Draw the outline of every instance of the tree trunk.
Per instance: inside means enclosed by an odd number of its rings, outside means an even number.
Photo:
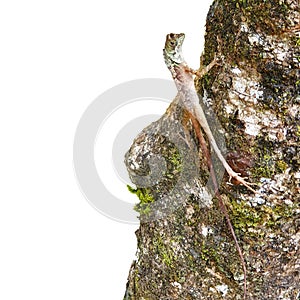
[[[300,300],[300,19],[299,4],[297,0],[248,1],[244,0],[219,0],[212,4],[207,18],[205,50],[201,60],[206,65],[218,54],[224,57],[222,64],[214,68],[202,79],[196,78],[195,85],[204,102],[203,109],[214,113],[221,125],[222,131],[212,128],[215,136],[219,141],[225,141],[227,160],[236,171],[247,177],[249,182],[256,183],[254,187],[259,193],[255,195],[242,186],[227,184],[228,177],[224,177],[220,185],[220,192],[227,209],[245,259],[247,271],[247,299],[279,299]],[[210,184],[209,172],[190,121],[176,97],[164,115],[142,131],[126,154],[125,161],[130,176],[137,189],[132,191],[138,195],[140,202],[136,208],[140,213],[141,224],[136,233],[138,242],[137,260],[133,262],[129,276],[124,300],[199,299],[243,299],[243,271],[234,241]],[[218,177],[222,178],[223,170],[215,161]]]

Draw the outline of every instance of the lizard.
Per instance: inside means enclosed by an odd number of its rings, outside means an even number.
[[[224,214],[235,243],[239,255],[243,270],[244,276],[244,300],[247,296],[247,273],[245,261],[231,222],[225,205],[219,192],[216,176],[211,159],[209,151],[201,131],[200,126],[202,127],[208,138],[208,139],[217,155],[231,178],[233,177],[252,191],[255,192],[243,178],[239,176],[239,174],[233,171],[226,161],[218,147],[207,121],[204,113],[199,103],[199,99],[196,91],[194,85],[193,75],[196,74],[201,78],[214,66],[219,63],[216,57],[214,59],[208,66],[204,67],[197,71],[192,70],[185,61],[182,54],[182,46],[185,36],[183,33],[179,34],[172,33],[167,35],[166,40],[165,47],[163,51],[165,62],[171,73],[179,93],[181,93],[184,107],[188,112],[204,155],[206,158],[211,175],[216,195],[219,200],[220,207]]]
[[[167,35],[166,40],[165,47],[163,50],[164,59],[167,66],[170,71],[179,93],[183,95],[182,99],[183,99],[184,108],[186,108],[190,114],[194,116],[200,124],[206,135],[217,156],[223,165],[228,174],[230,179],[233,178],[238,182],[245,186],[254,193],[257,193],[243,177],[232,169],[222,154],[216,142],[208,123],[204,112],[199,103],[199,98],[194,86],[194,80],[193,75],[197,75],[201,78],[213,67],[219,63],[216,56],[209,65],[201,68],[197,71],[190,68],[185,61],[182,54],[182,46],[185,36],[183,33],[177,34],[172,33]]]

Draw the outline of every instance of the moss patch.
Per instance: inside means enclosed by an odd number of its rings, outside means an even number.
[[[153,241],[153,243],[156,248],[157,253],[160,257],[163,263],[168,267],[174,268],[174,262],[176,259],[174,252],[169,245],[169,243],[164,243],[162,238],[161,236],[157,236]]]
[[[278,229],[280,229],[282,225],[292,218],[295,213],[295,209],[296,205],[286,205],[285,203],[277,204],[273,206],[267,205],[259,205],[255,207],[251,207],[247,202],[243,201],[239,202],[235,199],[231,199],[230,205],[231,213],[231,220],[234,227],[237,231],[242,232],[247,232],[248,235],[256,237],[263,236],[267,233],[259,229],[264,228],[270,228],[274,232]]]
[[[155,200],[150,191],[148,188],[139,188],[135,189],[128,185],[127,186],[128,190],[133,194],[134,194],[138,197],[140,201],[139,203],[135,205],[134,209],[141,214],[145,214],[145,215],[149,214],[151,210],[150,207],[150,203],[154,202]]]

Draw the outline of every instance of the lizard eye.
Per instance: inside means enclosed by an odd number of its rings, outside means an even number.
[[[175,45],[175,42],[174,41],[170,41],[170,45],[173,46]]]

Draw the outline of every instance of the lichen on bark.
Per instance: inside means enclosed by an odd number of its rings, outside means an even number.
[[[235,169],[256,183],[259,194],[253,195],[241,186],[227,186],[225,175],[221,188],[222,198],[226,205],[246,261],[248,276],[248,299],[277,299],[300,300],[300,91],[300,20],[299,3],[295,0],[253,1],[237,0],[220,0],[213,3],[207,16],[205,50],[201,59],[206,66],[217,52],[224,57],[222,65],[214,69],[201,80],[196,77],[195,84],[199,93],[206,101],[207,109],[213,110],[222,126],[228,153],[227,159]],[[243,299],[243,274],[237,250],[223,215],[209,185],[209,175],[205,160],[202,156],[194,131],[176,97],[168,110],[158,121],[151,124],[137,137],[126,155],[125,162],[130,176],[137,189],[150,204],[144,207],[139,203],[141,224],[136,234],[138,242],[137,260],[131,266],[124,300],[176,299]],[[223,174],[220,167],[219,177]]]

